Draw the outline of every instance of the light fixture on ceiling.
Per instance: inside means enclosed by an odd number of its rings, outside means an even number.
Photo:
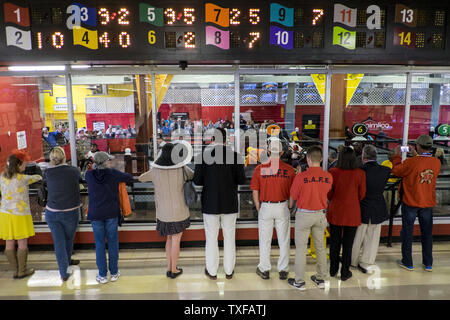
[[[11,71],[19,72],[34,71],[63,71],[65,70],[65,66],[63,65],[56,65],[54,66],[12,66],[8,67],[8,70]]]

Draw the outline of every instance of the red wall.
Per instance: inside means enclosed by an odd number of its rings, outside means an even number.
[[[86,113],[87,130],[93,130],[93,122],[101,121],[105,121],[105,130],[107,129],[109,124],[114,125],[120,125],[124,128],[128,128],[126,127],[131,124],[131,128],[135,126],[135,113],[116,113],[94,114],[90,114]]]
[[[401,139],[403,135],[403,127],[404,105],[397,105],[395,106],[347,106],[345,113],[345,125],[350,127],[356,122],[360,122],[365,120],[370,116],[374,121],[371,123],[379,123],[387,124],[391,127],[383,130],[388,137]],[[415,139],[422,134],[428,134],[430,126],[431,112],[431,105],[425,106],[412,105],[410,111],[409,139]],[[447,106],[441,107],[440,115],[441,119],[448,116],[449,107]],[[379,131],[374,127],[373,129],[369,128],[369,133],[376,133]]]
[[[443,123],[450,124],[450,105],[441,105],[440,110],[440,112],[439,123]]]
[[[26,131],[27,149],[33,160],[38,160],[43,158],[43,151],[41,134],[44,124],[40,116],[39,103],[39,92],[36,78],[11,77],[0,77],[0,145],[1,149],[0,154],[0,171],[4,170],[6,162],[11,150],[17,148],[17,131]]]

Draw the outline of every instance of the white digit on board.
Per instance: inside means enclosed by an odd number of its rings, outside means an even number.
[[[366,9],[367,14],[371,14],[372,15],[367,18],[367,28],[370,30],[377,29],[381,29],[381,10],[379,6],[375,5],[371,5]]]
[[[71,14],[67,19],[66,24],[67,28],[71,30],[76,26],[79,27],[81,24],[81,11],[79,7],[75,5],[71,5],[67,7],[66,13]]]
[[[13,12],[17,14],[17,22],[20,23],[21,22],[20,15],[20,8],[17,9]]]

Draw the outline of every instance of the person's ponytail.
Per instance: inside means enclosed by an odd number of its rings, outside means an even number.
[[[16,174],[20,173],[20,166],[22,165],[22,161],[19,159],[14,155],[10,155],[8,158],[5,170],[3,174],[4,177],[8,179],[12,179]]]

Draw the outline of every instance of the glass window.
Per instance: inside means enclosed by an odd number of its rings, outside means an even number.
[[[291,165],[298,171],[305,169],[307,164],[302,150],[312,145],[323,145],[324,120],[325,74],[288,74],[284,75],[262,74],[251,75],[243,74],[240,78],[240,119],[239,128],[243,130],[240,136],[240,151],[245,158],[245,171],[250,183],[255,168],[262,160],[267,151],[267,138],[277,136],[283,141],[284,149],[282,160]],[[253,203],[252,194],[248,186],[241,186],[239,219],[257,219],[257,213]]]
[[[66,95],[64,90],[60,90],[65,81],[65,77],[28,77],[13,76],[9,77],[0,77],[0,166],[3,173],[8,158],[14,149],[24,150],[28,152],[31,157],[31,161],[25,169],[25,173],[30,174],[41,173],[47,159],[51,147],[57,144],[65,145],[64,128],[60,126],[67,119],[60,115],[67,106],[65,100]],[[37,185],[30,185],[30,205],[33,221],[38,222],[44,221],[42,213],[43,209],[38,205],[36,193]],[[49,105],[45,103],[49,96],[58,97],[58,103],[55,98]]]

